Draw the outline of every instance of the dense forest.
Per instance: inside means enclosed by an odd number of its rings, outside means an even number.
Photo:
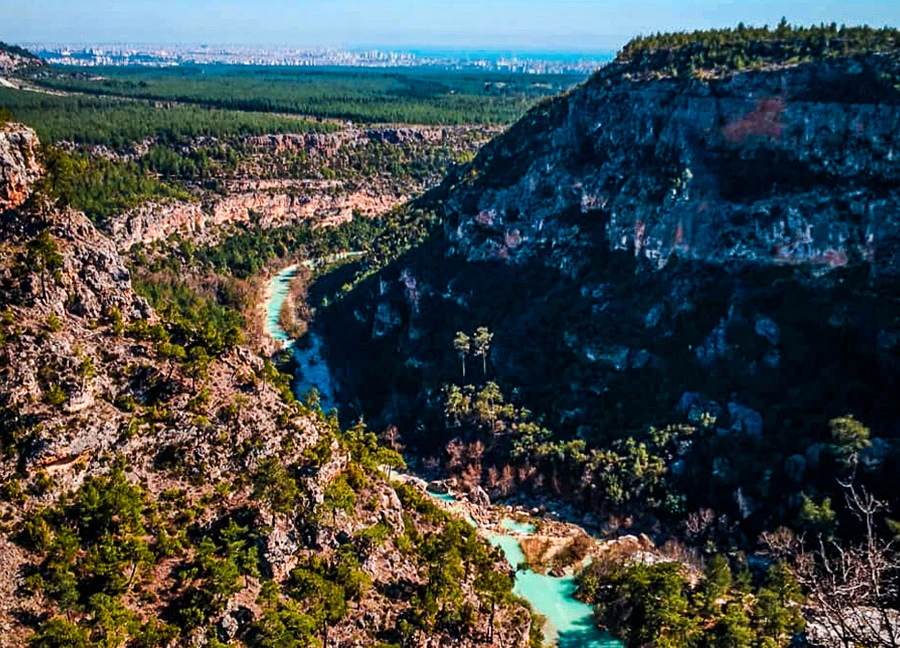
[[[262,68],[242,66],[200,66],[166,70],[126,68],[102,68],[90,76],[65,70],[36,76],[35,81],[47,87],[95,94],[189,103],[224,109],[295,114],[367,122],[433,124],[505,124],[515,120],[540,98],[553,95],[583,80],[582,76],[475,73],[397,69],[388,71],[332,68]]]
[[[177,198],[191,199],[185,191],[171,184],[167,184],[155,177],[143,162],[121,161],[75,153],[69,153],[53,147],[46,147],[43,158],[47,174],[41,182],[39,194],[47,197],[60,207],[70,207],[82,211],[98,225],[104,225],[110,217],[151,199]]]
[[[685,648],[772,648],[788,645],[804,626],[800,608],[804,600],[801,589],[789,568],[781,563],[771,566],[757,584],[745,563],[734,574],[727,558],[717,555],[710,559],[699,577],[690,579],[681,565],[674,562],[629,565],[612,560],[592,564],[579,575],[579,594],[595,605],[598,620],[621,637],[628,648],[662,645]]]
[[[0,88],[0,104],[17,119],[33,127],[45,144],[66,141],[81,145],[102,145],[123,153],[136,143],[151,137],[169,145],[186,143],[197,137],[225,137],[279,133],[326,132],[336,130],[332,125],[294,117],[229,110],[210,109],[195,105],[159,104],[151,102],[87,96],[61,96]]]

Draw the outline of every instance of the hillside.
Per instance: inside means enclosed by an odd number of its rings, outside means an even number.
[[[779,55],[752,69],[729,64],[714,73],[681,74],[663,67],[649,71],[631,46],[617,60],[579,88],[537,107],[419,202],[443,222],[428,242],[367,280],[320,316],[319,327],[328,341],[331,365],[346,399],[374,422],[395,422],[421,451],[455,461],[442,447],[453,438],[486,445],[477,478],[493,481],[507,468],[537,493],[554,492],[605,518],[639,514],[630,522],[652,529],[660,516],[677,526],[688,512],[706,509],[739,521],[739,544],[751,549],[759,532],[785,523],[796,528],[802,498],[831,496],[836,488],[829,421],[849,413],[871,426],[876,439],[864,452],[867,480],[893,499],[897,490],[879,477],[896,453],[900,325],[898,238],[900,103],[898,51],[844,55],[839,47],[795,60]],[[509,428],[497,434],[497,414],[458,417],[459,408],[498,407],[447,385],[495,381],[507,398],[535,413],[549,430],[510,441]],[[630,456],[629,436],[661,454],[663,489],[650,498],[638,476],[632,498],[610,474],[608,451]],[[654,446],[652,427],[689,422],[706,430],[674,452]],[[477,327],[488,327],[487,345],[468,346]],[[508,426],[522,428],[522,421],[500,414]]]
[[[380,448],[362,424],[344,432],[313,403],[298,403],[274,366],[241,346],[239,331],[220,336],[163,321],[132,289],[129,272],[114,245],[81,212],[53,209],[33,184],[42,171],[34,132],[10,123],[0,133],[0,162],[5,189],[0,229],[0,508],[3,524],[0,540],[0,618],[4,645],[59,646],[129,645],[264,646],[353,645],[529,645],[530,614],[511,594],[512,578],[483,578],[484,574],[506,573],[502,556],[488,547],[468,524],[451,519],[414,487],[390,484],[381,467],[402,465],[400,456]]]

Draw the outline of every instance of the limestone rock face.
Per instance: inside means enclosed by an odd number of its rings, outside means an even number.
[[[39,144],[37,136],[33,130],[20,124],[9,123],[0,127],[0,212],[15,208],[23,203],[31,194],[33,183],[41,177],[43,170],[39,160]]]
[[[0,308],[5,336],[0,362],[0,407],[36,429],[19,458],[19,466],[8,458],[0,462],[0,480],[20,469],[31,475],[42,466],[57,479],[60,488],[76,487],[85,476],[105,470],[104,454],[114,452],[129,455],[136,472],[144,471],[162,454],[176,454],[180,460],[202,468],[210,478],[253,468],[261,459],[278,453],[285,434],[299,434],[298,449],[317,442],[319,432],[314,421],[285,414],[288,408],[276,391],[253,378],[262,369],[262,360],[246,349],[238,348],[224,354],[209,366],[208,377],[214,408],[242,402],[242,393],[254,393],[254,407],[235,407],[231,422],[218,421],[204,430],[186,404],[195,394],[195,379],[182,368],[161,357],[144,335],[126,336],[126,329],[144,330],[161,322],[147,302],[133,291],[130,274],[114,242],[96,229],[83,213],[24,203],[24,198],[42,171],[37,161],[38,141],[33,130],[9,123],[0,132],[0,193],[5,202],[0,218]],[[171,416],[150,434],[124,433],[133,417],[131,411],[161,397],[163,393]],[[57,258],[48,269],[29,256],[28,247],[39,233],[49,236]],[[227,453],[213,439],[226,432],[244,440],[260,435],[252,454]],[[121,405],[124,396],[131,405]]]
[[[140,243],[147,244],[164,239],[173,234],[189,235],[195,242],[214,243],[230,225],[276,227],[307,221],[320,225],[334,225],[350,221],[355,215],[377,217],[441,181],[443,174],[432,172],[402,179],[388,167],[338,173],[335,178],[295,178],[298,172],[283,161],[296,153],[315,166],[326,166],[340,171],[383,150],[392,150],[394,155],[415,159],[437,149],[473,152],[485,138],[496,131],[492,128],[467,126],[445,127],[416,126],[361,129],[349,124],[334,132],[251,136],[243,138],[240,145],[248,158],[234,178],[224,179],[216,192],[194,191],[197,199],[147,203],[112,217],[108,225],[110,235],[123,250]],[[197,138],[197,146],[216,144],[215,138]],[[135,154],[148,150],[146,141],[135,147]],[[117,155],[99,148],[93,152],[98,155]]]
[[[111,236],[124,250],[138,243],[148,244],[165,238],[173,233],[192,235],[197,234],[206,224],[209,217],[203,210],[200,202],[173,202],[171,203],[149,203],[136,208],[113,219],[109,226]]]
[[[250,183],[207,205],[196,202],[179,201],[164,203],[148,203],[115,217],[110,224],[110,235],[123,250],[138,243],[149,244],[177,233],[202,241],[213,235],[218,227],[226,225],[258,225],[265,228],[276,227],[307,220],[330,224],[337,224],[351,220],[355,212],[372,217],[385,213],[405,197],[381,194],[364,188],[331,194],[325,183],[302,185],[288,181],[270,187],[266,182]]]
[[[574,250],[584,247],[584,231],[595,221],[603,224],[602,240],[609,249],[626,251],[660,269],[674,258],[704,260],[712,263],[747,262],[809,265],[829,269],[864,260],[877,272],[897,274],[898,196],[900,177],[900,92],[891,86],[861,89],[870,79],[899,64],[888,57],[869,57],[742,73],[719,79],[633,78],[626,67],[614,64],[574,92],[532,112],[506,134],[485,147],[468,173],[472,181],[459,176],[446,186],[448,238],[457,253],[472,261],[494,259],[520,264],[551,246],[570,248],[560,252],[564,271],[588,261]]]
[[[14,72],[23,68],[40,66],[46,64],[43,60],[25,51],[18,48],[12,48],[0,47],[0,73],[5,73]]]

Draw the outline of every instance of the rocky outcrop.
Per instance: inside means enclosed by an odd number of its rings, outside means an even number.
[[[44,65],[46,63],[42,59],[21,48],[0,43],[0,73],[11,73],[26,68]]]
[[[33,185],[41,176],[43,172],[39,159],[39,142],[33,130],[20,124],[11,123],[0,126],[0,212],[15,208],[23,203],[31,193]]]
[[[0,463],[0,480],[24,468],[33,473],[40,466],[53,473],[61,485],[77,484],[87,474],[104,468],[104,455],[113,452],[131,456],[136,470],[145,470],[160,452],[175,451],[188,464],[220,476],[239,467],[208,442],[205,431],[187,405],[194,394],[195,379],[177,365],[160,357],[148,339],[124,337],[124,329],[144,330],[160,322],[145,299],[133,293],[129,273],[111,240],[99,233],[85,216],[78,212],[23,213],[9,211],[0,221],[0,268],[0,309],[6,313],[5,332],[15,323],[15,333],[5,340],[0,357],[0,411],[14,411],[21,420],[41,423],[17,463]],[[239,461],[245,468],[276,451],[281,432],[287,429],[276,421],[286,408],[276,390],[262,387],[253,408],[240,408],[232,422],[219,424],[230,433],[249,434],[253,430],[268,430],[263,443]],[[209,385],[216,395],[215,409],[233,400],[262,367],[261,360],[244,349],[236,349],[209,366]],[[132,418],[128,408],[156,401],[162,388],[171,413],[168,424],[157,426],[153,435],[123,434]],[[18,250],[38,232],[47,232],[59,258],[52,268],[41,270],[28,266],[28,259]],[[304,430],[304,443],[315,443],[318,433],[315,427],[298,419],[287,427]],[[135,405],[121,407],[122,399]]]
[[[302,187],[287,181],[280,191],[271,184],[256,191],[244,189],[217,199],[207,205],[197,202],[148,203],[113,219],[110,225],[110,234],[122,250],[137,244],[148,244],[165,239],[175,233],[198,240],[213,240],[222,226],[248,224],[269,228],[304,221],[313,221],[320,225],[335,225],[351,220],[356,212],[368,218],[385,213],[404,200],[404,196],[381,194],[363,188],[344,192],[340,187],[307,185]]]
[[[158,240],[162,240],[173,234],[194,235],[202,231],[211,219],[210,215],[204,211],[199,202],[178,202],[148,203],[113,219],[109,225],[110,236],[120,248],[127,249],[139,243],[148,244]]]
[[[384,143],[394,145],[425,143],[440,143],[457,144],[476,133],[480,135],[485,129],[478,127],[442,127],[412,126],[406,127],[396,126],[362,129],[349,125],[334,133],[274,134],[246,138],[246,143],[253,147],[265,148],[277,153],[288,151],[308,151],[324,157],[334,157],[345,146],[362,147],[371,142]]]
[[[454,160],[471,155],[494,130],[487,127],[391,127],[363,129],[349,125],[330,133],[283,134],[248,137],[235,141],[221,141],[214,138],[196,138],[184,152],[216,147],[234,148],[240,160],[230,179],[220,178],[221,184],[215,192],[199,185],[192,187],[197,200],[146,204],[111,219],[108,231],[123,250],[139,243],[148,244],[178,233],[204,243],[212,243],[231,225],[250,225],[264,228],[277,227],[308,220],[319,226],[335,225],[351,220],[355,213],[364,217],[377,217],[441,181],[444,168]],[[141,142],[126,158],[138,157],[148,149],[148,142]],[[112,152],[94,149],[92,155],[105,156]]]
[[[367,217],[374,217],[383,214],[404,200],[403,196],[381,195],[361,189],[345,192],[338,186],[331,192],[328,187],[311,187],[297,193],[280,193],[276,191],[244,192],[229,195],[214,205],[212,223],[216,224],[254,221],[263,227],[273,227],[297,221],[314,219],[321,224],[337,224],[351,220],[355,212]]]
[[[132,288],[129,274],[114,244],[81,213],[28,204],[0,213],[0,483],[3,487],[0,510],[5,526],[0,536],[0,621],[6,645],[26,645],[36,626],[61,613],[56,596],[22,587],[25,575],[40,572],[49,544],[23,538],[24,518],[59,503],[59,512],[87,480],[117,471],[146,500],[132,512],[139,519],[153,514],[153,532],[138,531],[152,546],[141,559],[148,567],[117,601],[136,618],[161,618],[180,627],[180,643],[206,646],[215,636],[234,645],[250,645],[264,611],[265,585],[288,586],[293,568],[303,565],[335,566],[348,556],[362,587],[341,619],[329,621],[329,645],[374,645],[377,637],[394,636],[412,615],[416,599],[408,595],[426,585],[426,570],[412,547],[396,542],[416,529],[416,537],[442,532],[442,521],[426,518],[402,500],[382,475],[354,464],[334,419],[295,402],[276,387],[271,365],[245,347],[209,347],[179,326],[165,323]],[[203,607],[204,623],[187,625],[169,611],[183,609],[183,595],[200,590],[173,583],[173,575],[197,568],[201,540],[215,543],[225,529],[246,536],[248,568],[216,607]],[[435,645],[510,645],[531,620],[527,609],[514,602],[498,612],[496,640],[484,644],[489,614],[479,606],[473,575],[463,586],[465,602],[473,611],[474,630],[463,636],[436,629],[432,636]],[[257,479],[268,466],[290,482],[291,498],[260,496]],[[329,485],[342,478],[352,490],[332,512],[323,507]],[[69,621],[86,626],[92,622],[89,612],[70,610]],[[92,564],[71,587],[90,587],[94,574]],[[74,514],[77,526],[97,520],[88,512]],[[163,552],[161,543],[178,535],[175,552]],[[40,522],[48,543],[55,530]],[[100,513],[118,521],[126,514]]]

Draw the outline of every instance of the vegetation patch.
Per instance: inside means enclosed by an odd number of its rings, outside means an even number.
[[[791,64],[832,58],[895,52],[900,46],[900,30],[893,28],[850,27],[833,23],[807,27],[791,25],[784,19],[775,27],[752,27],[741,24],[734,28],[665,33],[638,37],[628,42],[617,56],[616,62],[628,64],[631,68],[643,72],[656,72],[688,76],[701,70],[715,70],[738,71],[775,65]]]

